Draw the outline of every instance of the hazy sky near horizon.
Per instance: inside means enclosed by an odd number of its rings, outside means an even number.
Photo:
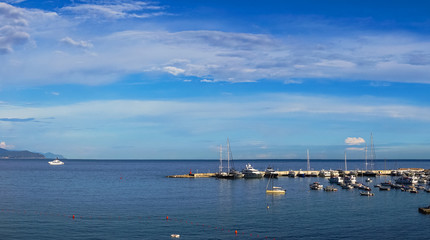
[[[234,158],[260,159],[281,158],[306,158],[306,149],[310,149],[310,157],[320,159],[343,158],[345,150],[349,158],[364,158],[365,144],[370,145],[370,134],[373,133],[377,158],[430,158],[430,1],[369,1],[365,0],[293,1],[270,0],[262,1],[223,0],[209,1],[53,0],[0,0],[0,148],[59,153],[69,158],[152,159],[218,159],[218,147],[229,138]]]

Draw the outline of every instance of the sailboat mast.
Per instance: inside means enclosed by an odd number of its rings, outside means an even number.
[[[228,162],[227,169],[228,174],[230,171],[230,150],[229,139],[227,139],[227,159],[228,161],[227,164]]]
[[[310,164],[309,153],[309,149],[307,149],[307,171],[310,171]]]
[[[365,169],[367,172],[367,164],[368,166],[367,159],[367,155],[368,157],[367,150],[367,144],[366,142],[365,149]]]
[[[219,169],[219,173],[221,173],[223,169],[222,162],[222,145],[220,145],[220,162]]]
[[[347,171],[347,162],[346,151],[344,152],[345,164],[345,171]]]
[[[376,156],[374,148],[373,137],[373,133],[371,133],[371,151],[370,155],[371,165],[371,170],[373,170],[374,162],[372,161],[376,160]]]

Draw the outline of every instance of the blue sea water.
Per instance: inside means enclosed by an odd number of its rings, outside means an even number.
[[[166,161],[114,160],[64,160],[64,166],[50,166],[46,160],[0,160],[0,239],[171,239],[171,234],[180,234],[182,239],[375,239],[382,238],[427,239],[430,216],[418,213],[417,207],[430,205],[430,193],[413,194],[396,190],[381,192],[374,189],[375,197],[360,197],[358,189],[334,192],[310,191],[309,184],[317,180],[326,185],[328,180],[321,178],[295,178],[281,177],[276,180],[276,184],[288,190],[285,196],[273,196],[264,194],[268,179],[246,180],[220,180],[213,178],[183,179],[165,177],[169,175],[193,172],[215,172],[218,168],[218,161],[188,160]],[[248,161],[261,171],[270,165],[279,170],[306,169],[306,161],[300,160],[250,160],[246,161],[235,161],[236,168],[241,170]],[[430,160],[399,160],[395,161],[376,161],[374,169],[387,169],[410,167],[430,168]],[[344,161],[311,161],[312,169],[343,169]],[[364,169],[364,161],[348,161],[348,169]],[[388,180],[392,177],[376,177],[371,185]]]

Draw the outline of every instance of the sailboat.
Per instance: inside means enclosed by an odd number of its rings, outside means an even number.
[[[222,145],[220,145],[220,162],[219,171],[215,176],[218,178],[232,179],[243,178],[244,176],[244,174],[236,170],[232,167],[230,165],[230,158],[232,161],[231,154],[232,156],[230,149],[229,139],[227,139],[227,170],[225,173],[223,170],[223,166],[222,164],[223,160],[222,149]]]
[[[373,133],[371,133],[371,141],[370,158],[370,162],[371,170],[366,170],[368,171],[364,172],[363,176],[376,177],[377,173],[373,171],[374,161],[376,158],[376,156],[374,148],[373,137]],[[366,148],[366,169],[367,167],[367,146]]]
[[[273,181],[273,177],[274,176],[270,177],[268,183],[266,187],[266,194],[285,194],[286,192],[286,190],[281,188],[282,187],[277,187],[273,185],[274,179]]]

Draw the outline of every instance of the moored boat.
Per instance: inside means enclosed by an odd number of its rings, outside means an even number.
[[[324,191],[337,191],[338,189],[332,186],[326,186],[325,188],[324,186]]]
[[[310,189],[313,190],[319,190],[323,189],[323,185],[318,182],[313,182],[315,183],[310,184]]]
[[[360,195],[363,196],[374,196],[374,193],[371,193],[370,191],[366,191],[364,192],[360,192]]]
[[[343,183],[343,178],[338,176],[334,177],[330,177],[328,180],[330,183],[335,184],[339,184]]]
[[[406,184],[404,185],[417,184],[418,182],[418,178],[414,176],[408,176],[404,175],[394,181],[398,184]]]
[[[294,177],[292,178],[296,177],[296,172],[292,170],[291,169],[288,173],[288,177]]]
[[[274,176],[270,177],[268,183],[266,187],[266,194],[285,194],[286,192],[286,190],[280,187],[278,187],[274,186],[274,179],[273,177]]]
[[[278,172],[273,169],[273,167],[269,166],[268,166],[265,171],[264,176],[264,177],[269,178],[277,178],[279,174]]]
[[[263,177],[263,173],[262,173],[256,169],[251,166],[252,165],[248,163],[247,165],[246,163],[245,169],[242,170],[243,175],[244,173],[244,178],[249,178],[247,179],[254,178],[261,178]]]

